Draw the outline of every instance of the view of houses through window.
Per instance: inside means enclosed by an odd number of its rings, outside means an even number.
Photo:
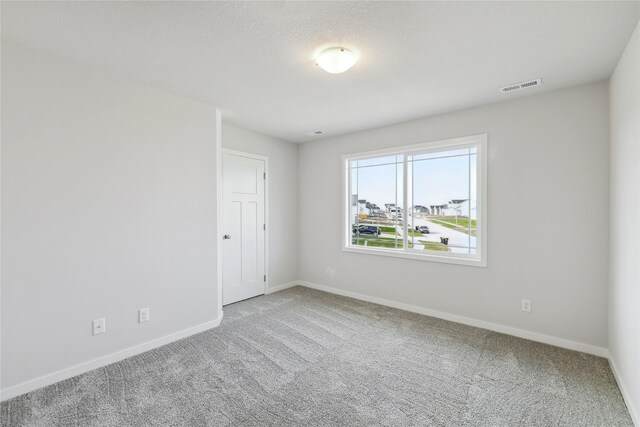
[[[440,255],[453,254],[475,255],[478,251],[476,241],[478,212],[477,205],[477,147],[470,145],[463,148],[447,148],[349,160],[348,165],[350,174],[349,183],[350,199],[349,216],[351,224],[351,247],[381,248],[404,251],[436,253]]]

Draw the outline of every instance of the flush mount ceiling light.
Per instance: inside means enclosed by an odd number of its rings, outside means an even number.
[[[354,53],[342,47],[332,47],[321,52],[316,59],[316,64],[326,71],[333,74],[342,73],[346,71],[353,66],[357,59]]]

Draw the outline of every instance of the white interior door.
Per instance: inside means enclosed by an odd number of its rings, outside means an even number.
[[[266,277],[265,268],[265,161],[235,154],[223,153],[223,242],[222,247],[223,305],[264,294]]]

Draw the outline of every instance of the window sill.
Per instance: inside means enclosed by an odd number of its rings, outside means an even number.
[[[342,251],[347,252],[383,256],[418,260],[453,264],[480,267],[486,267],[486,259],[480,259],[469,257],[448,255],[444,256],[432,254],[425,254],[409,252],[403,252],[391,250],[367,248],[367,249],[343,246]]]

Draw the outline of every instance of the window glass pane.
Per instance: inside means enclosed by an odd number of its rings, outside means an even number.
[[[411,163],[410,213],[409,248],[419,250],[464,254],[475,254],[476,249],[475,226],[475,161],[476,155],[471,155],[468,149],[420,155],[421,159]],[[413,156],[413,161],[418,156]],[[471,181],[471,173],[474,179]]]
[[[402,156],[388,156],[351,162],[351,206],[350,210],[351,232],[351,245],[360,246],[375,248],[396,249],[403,249],[402,226],[402,200],[403,167]]]
[[[456,140],[452,145],[435,148],[426,143],[423,150],[411,146],[397,148],[405,153],[348,160],[350,185],[349,189],[347,244],[355,248],[378,250],[382,249],[397,251],[396,255],[414,258],[423,254],[428,259],[466,264],[470,261],[483,263],[477,241],[482,235],[478,222],[478,201],[481,196],[477,165],[480,148],[484,146],[482,142],[470,144],[464,149]]]

